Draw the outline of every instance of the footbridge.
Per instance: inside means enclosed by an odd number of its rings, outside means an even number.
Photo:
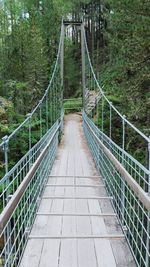
[[[58,53],[53,73],[48,86],[42,98],[34,109],[17,129],[8,136],[4,137],[0,145],[2,159],[4,163],[5,173],[0,182],[0,206],[1,210],[0,221],[0,266],[11,267],[132,267],[150,267],[150,139],[146,136],[122,115],[104,93],[93,69],[86,39],[86,34],[83,21],[77,22],[62,21]],[[64,55],[64,45],[65,31],[69,24],[75,24],[80,31],[82,66],[82,112],[71,114],[64,116],[63,101]],[[143,144],[144,149],[141,163],[129,150],[126,143],[129,136]],[[25,145],[24,154],[11,166],[10,162],[14,155],[15,149],[19,150],[19,142]],[[14,149],[14,143],[18,139],[18,144]],[[144,154],[146,160],[144,165]],[[37,137],[35,141],[35,132]]]

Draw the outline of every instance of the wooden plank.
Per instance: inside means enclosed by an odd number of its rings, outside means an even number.
[[[92,169],[90,165],[88,163],[88,159],[87,154],[86,156],[83,149],[81,149],[80,154],[80,158],[82,166],[83,172],[85,176],[93,174],[92,173]]]
[[[58,196],[56,195],[63,196],[65,195],[65,188],[63,187],[55,187],[55,195]],[[48,190],[45,190],[45,196],[47,194],[48,196],[49,194]],[[46,189],[47,189],[47,188],[46,187]]]
[[[107,230],[105,225],[104,220],[102,217],[90,217],[91,226],[92,228],[92,232],[95,236],[97,234],[101,234],[103,235],[107,234]],[[90,213],[95,212],[101,212],[99,204],[99,202],[95,200],[89,200],[88,203],[89,205],[89,209]]]
[[[69,188],[71,187],[66,187],[65,190],[65,195],[63,196],[68,197],[72,197],[73,199],[76,195],[76,189],[73,187]]]
[[[74,199],[65,199],[64,202],[64,213],[66,213],[70,214],[76,212],[76,200]]]
[[[104,212],[109,213],[113,213],[114,211],[114,210],[111,203],[110,199],[102,199],[104,200],[100,199],[102,200],[98,200],[100,207],[101,211]]]
[[[62,236],[76,236],[76,231],[77,233],[76,226],[76,217],[74,216],[65,216],[64,218],[63,216],[62,227]]]
[[[93,186],[97,185],[100,186],[104,186],[104,185],[100,179],[94,178],[88,178],[84,179],[86,178],[84,177],[80,178],[75,178],[76,180],[76,184],[78,185],[82,185],[83,184],[88,186],[89,184],[89,186],[92,185],[90,186],[95,185]]]
[[[103,235],[107,234],[107,230],[104,222],[104,218],[95,216],[94,218],[93,216],[91,217],[90,218],[92,230],[92,232],[94,235],[98,234],[98,235],[102,234]]]
[[[101,188],[96,189],[98,188],[87,187],[83,188],[84,187],[77,187],[76,190],[76,196],[81,196],[85,197],[88,196],[86,197],[90,196],[99,197],[99,196],[103,197],[107,196],[106,193],[106,192],[103,187]]]
[[[36,266],[40,267],[58,267],[59,259],[60,247],[61,241],[59,239],[53,240],[47,239],[49,240],[44,240],[44,243],[41,256],[39,265]],[[26,267],[28,267],[27,265]]]
[[[98,266],[107,267],[117,267],[112,250],[110,243],[110,241],[109,240],[105,240],[95,239],[94,242],[95,244],[96,258],[97,256]]]
[[[77,231],[77,235],[81,236],[83,235],[87,235],[87,236],[92,234],[92,230],[90,221],[90,217],[81,217],[77,216],[76,218],[77,226],[76,225]]]
[[[89,213],[100,213],[101,214],[102,213],[101,210],[99,202],[99,200],[93,199],[88,199],[88,203]]]
[[[51,210],[51,208],[53,201],[52,199],[42,199],[39,207],[38,212],[49,213]]]
[[[75,185],[75,178],[66,177],[65,180],[66,178],[66,185],[73,185],[71,186]],[[59,179],[58,178],[58,180],[59,180]]]
[[[29,240],[26,247],[23,257],[21,262],[20,267],[38,267],[41,259],[42,252],[44,241],[42,240],[38,240],[38,242],[35,240]]]
[[[61,243],[60,258],[59,263],[59,267],[78,267],[77,249],[77,240],[62,240]]]
[[[57,179],[56,186],[60,184],[58,183],[64,183],[65,185],[66,181],[66,178],[64,177],[62,177],[58,179],[57,177]]]
[[[67,173],[65,174],[70,175],[74,175],[75,173],[75,162],[74,164],[75,153],[72,153],[72,152],[74,148],[73,146],[70,150],[69,148],[68,162],[68,164]]]
[[[59,171],[57,173],[58,177],[59,175],[66,176],[67,172],[68,164],[68,150],[64,148],[64,149],[61,154],[61,162],[59,167]]]
[[[110,202],[112,198],[107,196],[104,187],[103,181],[96,171],[95,166],[85,140],[82,136],[81,123],[76,115],[69,115],[65,129],[65,137],[60,145],[57,158],[48,181],[49,186],[46,187],[28,243],[32,241],[33,246],[42,245],[36,252],[36,259],[37,267],[86,267],[135,267],[135,265],[120,265],[126,261],[121,259],[124,255],[120,250],[126,249],[125,256],[128,260],[127,254],[128,252],[133,260],[129,250],[122,246],[119,250],[118,244],[125,244],[125,236],[116,229],[115,233],[115,215]],[[32,247],[30,247],[31,253],[28,249],[29,255],[29,260],[32,253]],[[121,257],[117,256],[117,250]],[[26,267],[30,267],[29,263]]]
[[[56,191],[55,187],[45,187],[45,189],[43,195],[43,196],[46,195],[55,195],[55,189]]]
[[[117,265],[117,267],[119,266],[120,267],[120,266],[127,267],[135,267],[135,262],[132,255],[130,250],[126,242],[125,242],[121,240],[111,240],[110,242],[112,249]]]
[[[76,199],[76,212],[79,213],[83,213],[81,214],[88,213],[89,212],[88,207],[88,200],[86,199]]]
[[[78,266],[81,267],[97,267],[97,261],[95,253],[94,241],[92,240],[88,240],[84,239],[82,240],[78,240]],[[103,265],[98,265],[101,266]]]
[[[79,143],[75,146],[78,147],[78,152],[76,152],[75,163],[75,175],[77,176],[81,176],[79,175],[84,176],[83,166],[81,160],[81,154],[80,156],[81,152],[81,144]],[[79,134],[78,137],[79,139]]]
[[[53,200],[51,208],[51,212],[54,213],[54,212],[58,213],[62,213],[63,211],[64,204],[64,200],[62,199],[53,199]]]
[[[35,220],[34,224],[31,231],[31,235],[38,235],[36,234],[42,235],[47,233],[45,232],[47,228],[49,217],[37,216]]]
[[[48,217],[49,219],[47,225],[48,226],[44,229],[43,230],[43,236],[45,232],[45,235],[49,236],[54,235],[60,236],[61,235],[62,227],[62,217],[52,216],[54,217]],[[37,234],[38,236],[38,233]]]
[[[55,185],[58,179],[56,177],[55,177],[48,178],[48,179],[47,183],[50,179],[50,183],[53,185]],[[46,188],[46,185],[45,186]]]
[[[105,217],[104,220],[104,221],[107,231],[108,234],[113,234],[111,233],[115,234],[117,233],[121,234],[122,232],[122,230],[119,222],[117,218],[118,217],[113,217],[113,218],[111,217],[107,218],[109,217]]]

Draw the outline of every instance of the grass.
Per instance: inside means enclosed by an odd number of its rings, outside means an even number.
[[[65,99],[64,102],[64,107],[65,115],[67,112],[67,114],[69,113],[81,111],[82,107],[82,98],[71,98],[69,99]]]

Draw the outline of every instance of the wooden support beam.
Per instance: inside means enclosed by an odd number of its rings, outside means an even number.
[[[69,184],[71,185],[61,184],[46,184],[45,187],[67,187],[80,188],[81,187],[88,188],[92,187],[90,188],[98,188],[105,187],[105,185],[82,185],[84,184],[80,185],[76,185],[76,184],[73,185]]]
[[[69,197],[63,196],[57,196],[53,195],[55,196],[43,196],[42,199],[88,199],[86,200],[91,199],[95,199],[99,200],[100,198],[100,200],[104,199],[105,200],[106,199],[111,200],[114,198],[112,197],[104,197],[106,196],[102,197],[93,196],[89,197],[91,196],[87,197],[89,196],[85,197],[81,197],[83,196],[78,197],[74,196],[76,197],[71,197],[67,196]]]
[[[87,217],[87,216],[91,217],[89,216],[94,217],[114,217],[117,215],[114,213],[107,213],[109,214],[105,213],[101,213],[95,214],[87,213],[83,214],[85,213],[40,213],[38,211],[36,215],[39,216],[67,216],[76,217],[74,216],[83,217]]]
[[[58,236],[48,235],[47,236],[45,235],[37,236],[31,235],[30,234],[29,239],[116,239],[114,240],[120,239],[124,239],[125,237],[125,235],[123,234],[109,235],[105,234],[107,235],[73,235],[75,236],[71,235],[69,236],[57,235]]]
[[[49,175],[49,179],[50,177],[55,178],[76,178],[74,179],[79,178],[83,178],[88,179],[86,178],[93,179],[98,178],[102,178],[102,176],[89,176],[75,175],[66,175],[62,176],[58,175]]]

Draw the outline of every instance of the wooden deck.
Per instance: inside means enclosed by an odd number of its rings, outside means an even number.
[[[83,133],[81,123],[81,117],[78,115],[66,115],[64,136],[59,149],[58,153],[51,175],[45,188],[41,203],[28,241],[20,267],[136,267],[120,227],[111,204],[110,198],[107,196],[102,179],[98,175],[92,157],[86,143]]]

